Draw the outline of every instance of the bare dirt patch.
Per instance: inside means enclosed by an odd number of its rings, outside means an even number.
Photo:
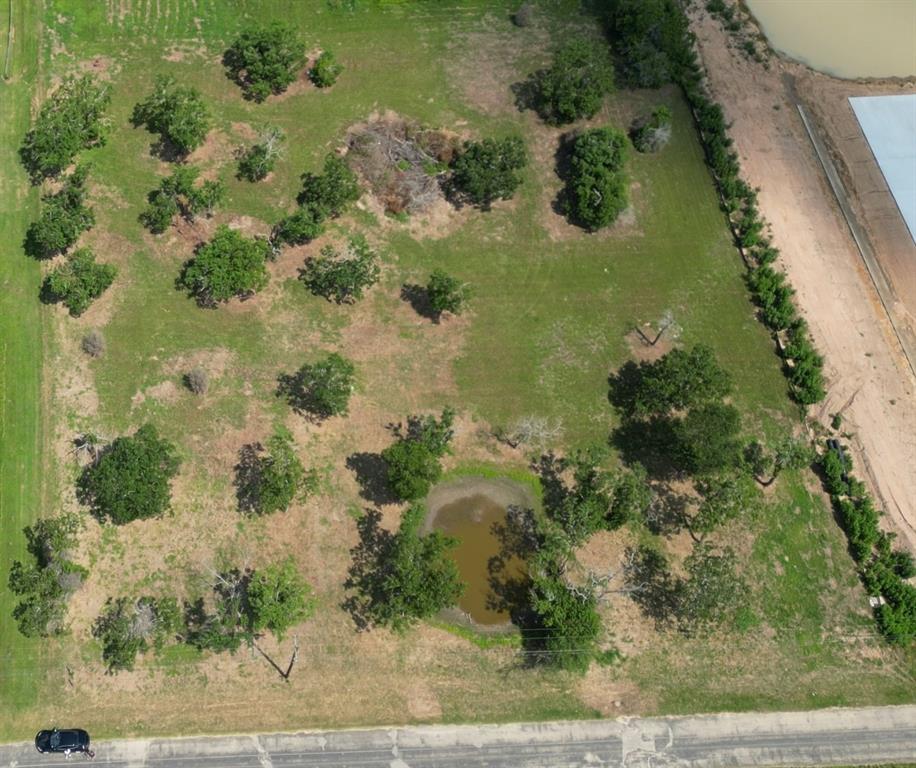
[[[827,399],[813,410],[812,416],[825,423],[847,401],[846,422],[856,436],[851,448],[859,471],[889,515],[885,520],[916,550],[916,427],[916,383],[840,212],[796,110],[796,96],[791,87],[792,79],[805,78],[805,67],[773,57],[769,70],[734,54],[727,46],[726,33],[704,10],[695,8],[690,17],[714,96],[722,104],[749,183],[760,188],[759,206],[772,225],[774,242],[782,252],[781,262],[797,292],[798,300],[818,347],[825,355],[829,390]],[[850,85],[850,92],[860,92],[859,86]],[[810,80],[826,83],[823,76]],[[837,85],[832,94],[844,91]]]

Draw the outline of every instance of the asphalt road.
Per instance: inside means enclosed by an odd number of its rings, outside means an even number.
[[[505,725],[408,727],[387,729],[264,735],[111,741],[94,743],[97,764],[122,768],[294,768],[593,768],[597,766],[640,768],[739,766],[792,766],[873,764],[885,762],[916,762],[916,705],[912,706],[822,710],[802,713],[763,713]],[[62,757],[37,754],[31,744],[0,745],[0,765],[15,768],[73,766],[85,762],[79,755],[68,761]]]

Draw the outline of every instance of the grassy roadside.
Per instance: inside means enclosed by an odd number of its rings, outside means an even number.
[[[0,711],[4,715],[33,703],[36,683],[21,671],[34,666],[39,652],[38,645],[21,637],[11,616],[13,600],[6,586],[7,565],[24,554],[25,542],[20,530],[32,520],[40,505],[42,450],[41,362],[42,358],[42,317],[36,297],[40,279],[40,265],[24,257],[20,245],[28,222],[37,207],[37,192],[31,190],[16,151],[29,122],[31,91],[38,75],[40,3],[29,0],[13,0],[12,4],[3,3],[0,36],[4,61],[10,21],[7,8],[12,8],[13,42],[8,79],[0,84],[0,224],[0,410],[0,526],[4,535],[0,539],[0,560],[4,576],[0,583]],[[6,730],[0,718],[0,735]]]

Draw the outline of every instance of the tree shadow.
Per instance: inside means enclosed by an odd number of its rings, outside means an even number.
[[[509,85],[514,98],[514,105],[519,112],[524,112],[530,110],[537,112],[543,118],[544,116],[541,112],[539,107],[540,103],[539,94],[540,90],[539,86],[539,82],[544,70],[538,70],[523,80]]]
[[[609,389],[608,400],[623,416],[629,418],[634,414],[637,395],[639,391],[644,373],[640,364],[630,360],[623,364],[615,373],[611,373],[608,378],[608,385]]]
[[[532,471],[537,475],[540,480],[543,493],[543,506],[549,516],[553,511],[561,508],[569,493],[568,489],[561,476],[562,472],[567,468],[566,462],[551,451],[542,455],[531,467]]]
[[[688,518],[687,512],[694,499],[688,495],[676,492],[668,483],[652,483],[654,498],[652,503],[645,512],[645,522],[650,531],[654,534],[664,536],[669,536],[677,533],[685,527]]]
[[[352,561],[344,587],[355,592],[341,603],[341,607],[350,614],[358,630],[363,631],[370,629],[373,624],[371,617],[372,606],[386,599],[383,587],[384,567],[396,535],[380,526],[381,513],[375,509],[369,511],[356,523],[360,542],[350,550]]]
[[[672,460],[677,442],[672,420],[664,417],[656,417],[646,420],[626,420],[612,431],[609,442],[619,453],[625,464],[641,463],[651,477],[663,480],[678,477],[681,468]]]
[[[26,255],[37,260],[47,260],[52,258],[65,252],[67,248],[57,249],[48,249],[44,247],[38,242],[38,238],[35,231],[35,226],[33,223],[27,230],[22,242],[22,248]]]
[[[345,466],[353,472],[360,487],[360,496],[373,504],[380,506],[397,503],[399,499],[388,486],[388,467],[381,455],[377,453],[363,452],[357,452],[347,457]]]
[[[242,446],[239,452],[239,459],[234,469],[234,484],[239,511],[245,514],[257,514],[260,506],[259,487],[261,476],[261,468],[260,453],[263,447],[260,443],[250,443]]]
[[[676,617],[683,583],[671,573],[667,560],[663,554],[649,547],[643,545],[636,548],[627,549],[626,556],[629,565],[625,572],[626,585],[631,597],[645,615],[653,620],[659,629],[669,628]]]
[[[400,295],[401,299],[409,303],[415,312],[422,317],[428,319],[438,324],[442,316],[434,310],[431,305],[427,289],[423,285],[404,283],[401,288]]]
[[[567,132],[560,137],[554,156],[554,166],[557,177],[562,181],[563,185],[557,195],[551,203],[551,208],[555,214],[566,217],[570,224],[582,227],[581,222],[576,221],[570,213],[571,208],[570,204],[571,200],[569,192],[569,181],[571,174],[571,164],[572,150],[577,136],[577,132]]]
[[[494,522],[490,530],[499,543],[499,552],[488,560],[488,582],[490,593],[487,598],[487,609],[508,613],[515,626],[523,627],[533,622],[528,599],[531,582],[525,564],[527,560],[537,549],[540,543],[532,509],[512,505],[507,508],[505,523]]]

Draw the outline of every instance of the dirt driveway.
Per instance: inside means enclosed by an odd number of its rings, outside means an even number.
[[[691,21],[715,98],[723,105],[747,180],[760,190],[760,208],[771,224],[774,243],[782,250],[781,262],[797,292],[800,308],[809,323],[815,343],[825,356],[829,391],[826,399],[811,414],[826,424],[835,412],[843,413],[843,430],[851,433],[855,465],[887,512],[889,526],[916,550],[916,382],[840,211],[796,109],[795,82],[808,71],[803,66],[771,56],[768,69],[729,46],[728,34],[703,9],[696,9]],[[894,92],[900,82],[850,86],[849,95]],[[841,87],[831,89],[839,101],[844,98]]]

